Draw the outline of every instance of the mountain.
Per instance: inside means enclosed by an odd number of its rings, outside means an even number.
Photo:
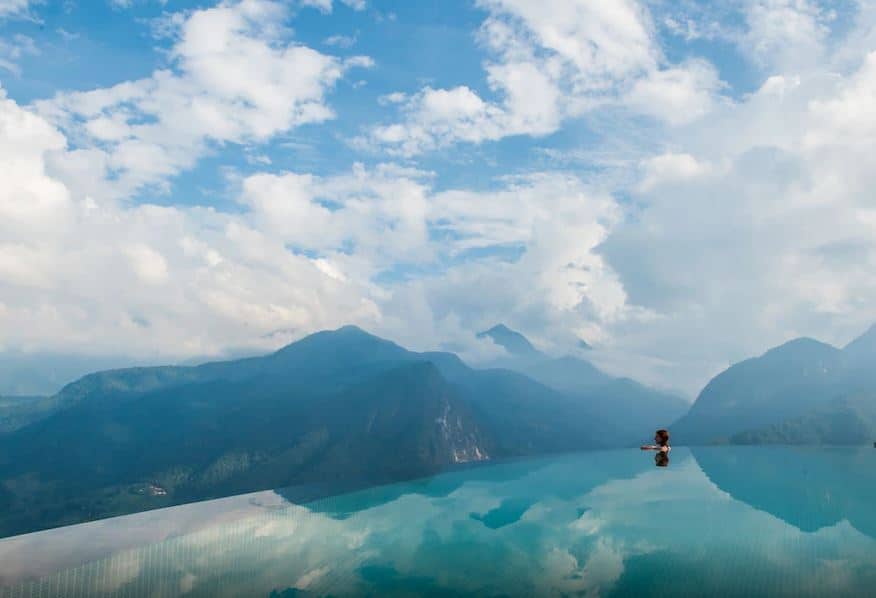
[[[840,390],[841,371],[844,367],[844,358],[841,351],[829,345],[807,338],[801,338],[786,343],[769,351],[760,357],[746,360],[732,366],[711,380],[702,391],[688,413],[672,426],[673,436],[677,443],[696,444],[718,440],[739,431],[769,425],[804,412]]]
[[[41,352],[31,353],[11,351],[0,351],[0,395],[11,396],[47,396],[56,393],[66,384],[92,372],[131,365],[136,360],[123,356],[93,356],[69,354],[54,352]]]
[[[44,409],[46,409],[47,397],[39,396],[7,396],[0,396],[0,434],[6,433],[25,426],[41,417]]]
[[[607,422],[606,429],[611,431],[609,443],[616,446],[624,446],[649,441],[656,429],[666,427],[688,410],[690,404],[679,396],[647,387],[629,378],[615,378],[603,372],[587,361],[573,357],[562,357],[522,367],[522,371],[534,379],[588,405],[595,419]]]
[[[618,444],[624,446],[637,445],[643,442],[650,442],[656,429],[666,428],[691,406],[688,401],[677,395],[648,387],[628,378],[616,378],[588,392],[576,396],[587,397],[597,417],[612,422],[612,428]]]
[[[190,367],[133,368],[94,373],[70,384],[51,399],[53,410],[36,421],[0,438],[0,536],[53,526],[253,490],[312,484],[368,485],[426,475],[455,463],[600,446],[599,423],[584,405],[517,373],[503,370],[472,370],[451,353],[415,353],[353,327],[314,334],[269,355]]]
[[[876,540],[876,511],[873,507],[873,490],[876,486],[876,469],[872,466],[874,449],[764,446],[752,446],[729,449],[725,447],[692,447],[691,451],[699,466],[712,483],[735,500],[744,502],[761,511],[771,514],[805,532],[811,533],[846,522],[862,533]],[[795,499],[787,500],[792,493]]]
[[[854,367],[864,367],[876,364],[876,323],[863,334],[846,345],[843,351],[849,360],[850,364]]]
[[[816,407],[803,415],[787,419],[780,423],[757,429],[737,433],[730,437],[730,443],[741,444],[832,445],[869,445],[876,440],[876,392],[870,391],[836,399],[822,406]]]
[[[701,392],[688,413],[672,425],[673,438],[681,444],[700,444],[726,441],[737,434],[770,429],[761,438],[778,437],[804,422],[795,418],[806,417],[809,423],[849,415],[839,402],[830,407],[832,401],[876,390],[876,373],[870,365],[876,363],[876,332],[872,329],[841,350],[813,339],[798,338],[768,351],[760,357],[749,359],[732,366],[711,380]],[[850,431],[856,425],[846,419]],[[753,441],[756,435],[748,435],[749,440]],[[839,434],[842,426],[833,428]],[[862,412],[854,417],[865,417]],[[804,438],[794,433],[800,441]],[[830,435],[826,429],[822,433]]]
[[[477,334],[477,338],[489,338],[496,344],[504,348],[511,356],[521,358],[537,358],[543,356],[530,342],[526,337],[502,324],[499,324],[486,331],[481,332]]]
[[[603,372],[589,362],[572,356],[566,356],[553,359],[546,358],[519,366],[522,372],[546,385],[566,393],[577,394],[585,393],[591,389],[611,383],[615,378]]]
[[[651,440],[655,429],[667,426],[687,411],[689,403],[679,396],[650,388],[628,378],[616,378],[602,371],[588,361],[574,356],[551,358],[534,349],[525,336],[502,325],[498,325],[490,330],[480,333],[479,337],[488,336],[506,348],[511,356],[494,363],[498,366],[517,371],[536,381],[569,397],[574,401],[586,405],[592,420],[604,422],[601,433],[601,442],[611,446],[628,446]]]

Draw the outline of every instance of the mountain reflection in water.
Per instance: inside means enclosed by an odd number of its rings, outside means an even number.
[[[659,596],[700,595],[863,595],[876,583],[876,519],[871,499],[876,491],[872,450],[748,447],[679,449],[673,449],[671,467],[655,467],[651,457],[636,450],[583,453],[468,469],[412,482],[370,489],[296,505],[283,498],[295,492],[259,493],[0,540],[0,596],[184,595],[188,596],[410,594],[546,595],[571,594]],[[88,562],[64,560],[79,551]]]

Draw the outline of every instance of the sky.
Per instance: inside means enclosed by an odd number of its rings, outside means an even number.
[[[475,365],[496,357],[502,350],[476,333],[502,321],[549,354],[576,353],[588,342],[587,357],[608,371],[692,395],[722,368],[800,335],[842,346],[876,322],[876,1],[742,0],[715,3],[686,0],[417,0],[178,1],[172,0],[0,0],[0,352],[126,357],[133,361],[166,362],[272,350],[314,331],[353,323],[416,350],[451,350]]]

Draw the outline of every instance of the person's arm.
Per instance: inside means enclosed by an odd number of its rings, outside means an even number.
[[[656,445],[643,445],[639,448],[642,450],[659,450],[660,447]]]

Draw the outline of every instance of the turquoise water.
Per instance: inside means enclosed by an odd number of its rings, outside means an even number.
[[[766,596],[866,596],[876,587],[876,449],[718,448],[674,449],[668,467],[655,467],[654,454],[628,450],[577,454],[473,468],[421,480],[324,499],[303,505],[290,504],[280,493],[267,492],[152,512],[0,540],[0,596],[254,596],[403,595]]]

